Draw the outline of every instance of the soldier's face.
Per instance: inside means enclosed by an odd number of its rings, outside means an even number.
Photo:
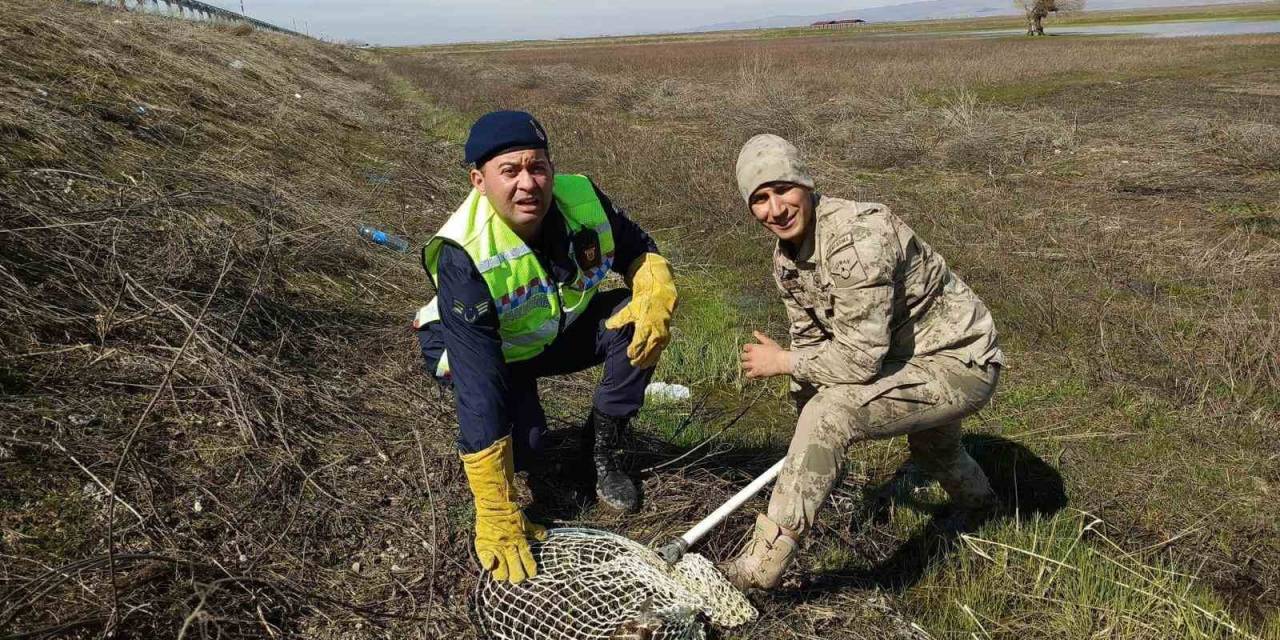
[[[514,151],[496,156],[477,169],[471,169],[471,180],[475,188],[488,198],[489,202],[511,229],[528,241],[536,233],[551,203],[554,178],[553,166],[545,151],[540,149]]]
[[[765,183],[750,196],[749,205],[752,213],[756,220],[781,240],[788,242],[797,242],[803,239],[812,224],[814,212],[811,190],[803,186],[786,182]]]

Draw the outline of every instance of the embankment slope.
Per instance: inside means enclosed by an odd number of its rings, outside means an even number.
[[[446,198],[439,179],[457,150],[418,131],[413,107],[397,98],[379,65],[359,51],[305,39],[60,2],[14,0],[0,8],[0,414],[0,631],[98,637],[108,628],[135,638],[216,635],[227,637],[328,636],[363,626],[401,635],[428,629],[428,635],[465,633],[465,612],[455,603],[469,543],[442,504],[461,504],[447,403],[422,392],[407,319],[428,291],[414,260],[359,242],[353,227],[367,221],[399,233],[432,229],[433,203]]]

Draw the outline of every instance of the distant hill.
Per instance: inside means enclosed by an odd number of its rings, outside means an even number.
[[[814,15],[782,15],[747,21],[721,23],[699,27],[697,31],[733,30],[801,26],[820,21],[862,18],[870,23],[939,19],[968,18],[1019,14],[1010,0],[924,0],[887,6]],[[1163,7],[1175,7],[1216,4],[1238,4],[1243,0],[1089,0],[1088,8],[1092,10],[1143,9]]]

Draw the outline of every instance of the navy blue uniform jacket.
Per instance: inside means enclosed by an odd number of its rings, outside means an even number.
[[[465,453],[480,451],[492,444],[495,432],[505,432],[510,421],[507,406],[510,372],[502,354],[499,321],[487,286],[469,255],[459,247],[447,243],[440,252],[438,266],[437,299],[443,331],[434,331],[430,341],[440,339],[448,353],[460,429],[459,448]],[[542,224],[539,238],[529,245],[546,272],[558,283],[571,282],[578,273],[564,217],[553,202]],[[611,226],[615,247],[613,270],[624,275],[634,260],[647,252],[657,253],[657,246],[651,237],[610,201],[593,183]]]

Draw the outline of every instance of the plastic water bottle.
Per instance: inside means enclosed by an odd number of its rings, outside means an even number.
[[[687,386],[676,384],[670,384],[662,382],[652,382],[645,388],[645,395],[659,401],[676,401],[690,399],[691,391]]]
[[[388,234],[376,228],[369,225],[361,225],[358,229],[358,234],[363,238],[374,243],[402,253],[407,253],[410,248],[410,244],[408,240],[402,237]]]

